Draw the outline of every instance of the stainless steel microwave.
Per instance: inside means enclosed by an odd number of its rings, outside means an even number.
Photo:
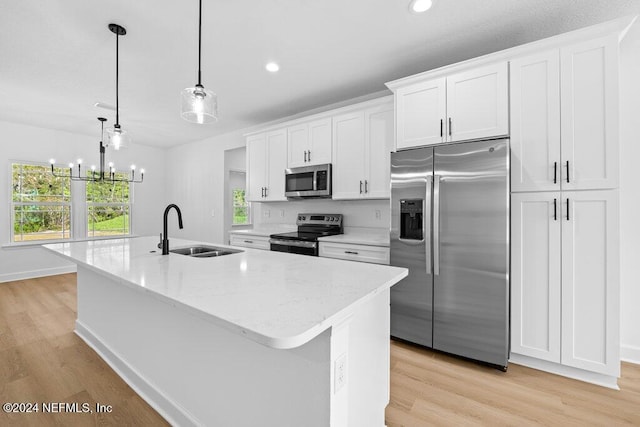
[[[331,198],[332,180],[331,172],[332,168],[331,164],[322,164],[320,165],[309,166],[287,169],[285,171],[285,196],[290,199],[315,198]]]

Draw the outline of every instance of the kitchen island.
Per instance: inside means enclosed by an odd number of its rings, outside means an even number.
[[[76,263],[78,267],[78,316],[75,332],[89,345],[155,409],[174,425],[384,426],[384,411],[389,399],[389,288],[407,275],[407,269],[244,248],[242,252],[214,258],[198,258],[172,253],[163,257],[154,237],[50,244],[44,247]],[[172,238],[171,249],[189,246],[197,243]]]

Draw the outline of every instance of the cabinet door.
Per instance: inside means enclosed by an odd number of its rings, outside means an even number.
[[[602,191],[563,192],[562,247],[562,364],[608,375],[619,376],[620,363],[619,358],[619,312],[618,195],[617,190]]]
[[[365,111],[365,168],[366,168],[364,197],[369,198],[390,198],[390,153],[393,148],[393,105],[384,105]]]
[[[445,141],[444,133],[445,129],[446,103],[446,78],[441,78],[398,89],[395,95],[397,131],[396,149],[401,149],[441,143]]]
[[[475,69],[447,77],[447,112],[448,120],[447,135],[448,141],[458,141],[500,136],[509,134],[508,101],[508,64],[504,62]]]
[[[266,185],[267,180],[266,161],[266,155],[267,151],[265,134],[258,134],[247,138],[247,188],[248,190],[247,201],[264,201],[264,192],[263,190]]]
[[[510,62],[511,160],[511,191],[541,191],[560,190],[560,81],[559,50],[554,50],[518,59]]]
[[[307,165],[314,165],[332,163],[332,123],[331,118],[327,118],[308,123],[309,141],[307,155]]]
[[[333,165],[332,182],[333,188],[332,199],[357,199],[363,197],[365,174],[364,166],[365,160],[365,135],[364,112],[353,112],[333,117],[333,154],[334,158]]]
[[[616,36],[582,43],[561,49],[562,145],[563,178],[562,189],[602,189],[618,187],[618,48]]]
[[[289,168],[298,167],[307,165],[307,153],[309,142],[309,128],[307,123],[287,128],[288,153],[288,159],[287,164]]]
[[[285,192],[285,172],[287,160],[287,133],[285,129],[271,132],[266,134],[268,152],[266,153],[267,165],[267,187],[265,200],[272,201],[286,201]]]
[[[517,353],[553,362],[560,363],[561,291],[561,225],[562,221],[560,205],[561,199],[561,192],[549,192],[547,193],[513,193],[511,199],[511,351]]]

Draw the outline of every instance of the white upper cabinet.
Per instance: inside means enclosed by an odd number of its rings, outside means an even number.
[[[252,201],[282,201],[286,200],[284,193],[284,172],[286,168],[287,148],[287,133],[285,129],[253,135],[247,138],[247,154],[248,188],[249,192],[247,200]]]
[[[446,78],[439,78],[398,89],[395,95],[396,101],[397,129],[397,139],[396,148],[400,149],[441,143],[446,141],[445,132],[446,108]]]
[[[508,62],[500,62],[495,64],[487,65],[444,77],[420,81],[395,88],[396,120],[396,149],[402,149],[444,143],[509,135],[508,98]]]
[[[332,199],[360,199],[367,198],[374,199],[389,198],[390,190],[389,170],[390,160],[390,153],[393,148],[393,106],[390,102],[380,105],[368,107],[333,117],[333,184]]]
[[[598,189],[617,188],[619,179],[618,162],[619,151],[618,134],[618,44],[616,36],[610,36],[565,47],[560,50],[561,72],[561,92],[562,142],[561,147],[562,169],[562,189]]]
[[[265,133],[254,135],[247,138],[247,171],[250,171],[247,175],[247,185],[248,193],[246,197],[248,201],[264,201],[264,188],[267,181],[267,167],[266,156],[267,150]]]
[[[267,147],[267,180],[265,192],[265,200],[270,201],[286,201],[285,190],[285,175],[287,152],[287,133],[285,129],[274,131],[266,133]]]
[[[511,64],[511,132],[512,168],[511,179],[512,191],[530,191],[608,189],[618,188],[618,77],[617,38],[609,37],[589,41],[514,60]]]
[[[332,173],[332,199],[356,199],[362,197],[364,189],[365,163],[365,135],[364,112],[356,111],[333,117],[333,151],[334,159]]]
[[[459,141],[509,135],[508,101],[508,65],[505,61],[504,62],[481,67],[447,77],[447,141]]]
[[[393,149],[394,135],[394,113],[392,103],[365,110],[365,139],[368,143],[365,146],[365,166],[366,170],[365,183],[365,190],[364,197],[371,198],[390,198],[390,154]]]
[[[551,191],[560,189],[560,95],[560,71],[559,50],[554,50],[517,59],[510,63],[511,117],[511,191]]]
[[[331,117],[322,119],[289,127],[287,130],[288,136],[288,156],[287,165],[289,168],[329,163],[332,163],[332,136]]]

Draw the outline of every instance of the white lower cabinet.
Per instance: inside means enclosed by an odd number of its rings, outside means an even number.
[[[319,256],[324,257],[364,262],[389,265],[390,259],[390,251],[389,247],[363,245],[328,242],[319,242]]]
[[[236,246],[245,247],[257,249],[270,250],[269,236],[255,235],[246,234],[230,234],[230,246]]]
[[[591,191],[512,193],[511,319],[511,352],[609,376],[619,376],[619,257],[617,245],[618,232],[618,190],[597,190]]]

